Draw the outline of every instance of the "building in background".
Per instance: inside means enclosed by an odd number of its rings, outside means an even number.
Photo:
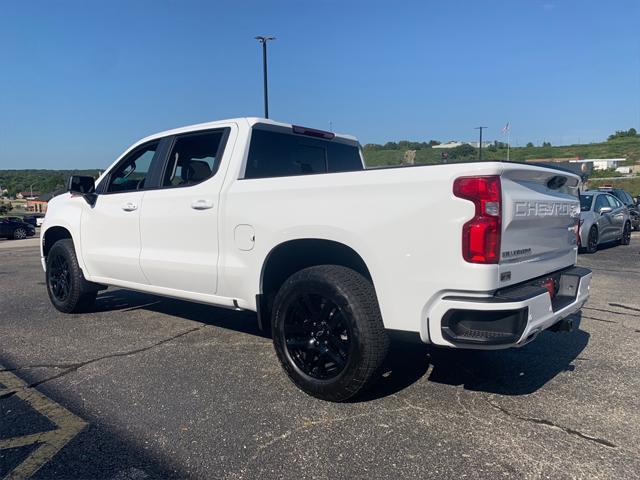
[[[52,198],[65,192],[67,190],[61,189],[30,199],[27,199],[27,211],[35,213],[46,213],[48,203]]]
[[[442,143],[437,145],[433,145],[432,148],[435,149],[449,149],[458,147],[463,145],[463,142],[452,141],[448,141],[450,142]]]
[[[437,149],[450,149],[462,146],[463,145],[469,145],[475,148],[479,148],[479,142],[475,141],[476,142],[468,142],[451,141],[435,145],[430,148]],[[495,144],[491,141],[483,141],[482,144],[483,148],[487,148]]]
[[[16,199],[22,200],[23,199],[32,200],[38,197],[39,196],[39,192],[34,192],[28,191],[26,192],[18,192],[16,195]]]
[[[571,160],[571,162],[577,162],[575,163],[586,162],[591,162],[594,170],[601,170],[614,169],[618,168],[620,162],[624,162],[627,158],[613,158],[611,159],[587,159]]]

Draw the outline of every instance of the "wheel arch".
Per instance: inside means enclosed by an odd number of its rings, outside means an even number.
[[[372,275],[362,256],[353,248],[343,243],[333,240],[318,238],[301,238],[284,241],[272,248],[265,258],[261,268],[259,288],[259,293],[256,300],[260,328],[267,326],[270,314],[272,301],[281,285],[294,273],[308,267],[320,265],[340,265],[351,269],[359,273],[373,283]]]
[[[46,229],[43,236],[42,245],[42,249],[43,257],[46,258],[52,246],[58,241],[64,239],[71,239],[73,242],[73,238],[71,232],[66,228],[62,226],[54,226]],[[75,247],[75,241],[74,244]]]

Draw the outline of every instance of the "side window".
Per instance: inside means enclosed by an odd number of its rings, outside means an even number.
[[[339,172],[364,170],[357,145],[349,145],[334,141],[317,139],[291,133],[281,133],[267,130],[253,129],[251,139],[251,143],[244,178],[263,178]]]
[[[329,143],[328,156],[328,172],[338,172],[359,171],[364,169],[359,149],[357,146],[340,143]]]
[[[144,189],[146,179],[149,172],[152,160],[158,147],[159,142],[156,141],[140,147],[128,155],[114,170],[110,175],[107,189],[107,193],[126,192]]]
[[[258,129],[253,129],[245,174],[245,178],[262,178],[320,173],[326,173],[326,151],[322,146],[299,136]]]
[[[175,186],[186,186],[202,182],[215,174],[218,168],[222,141],[225,131],[219,130],[178,136],[170,153],[162,185],[166,187]]]
[[[615,197],[612,195],[605,195],[606,198],[610,207],[613,209],[619,208],[621,205],[620,201]]]
[[[607,200],[607,195],[598,195],[594,208],[594,211],[599,212],[601,208],[610,206]]]
[[[614,201],[617,208],[623,207],[624,206],[623,202],[619,199],[615,197],[613,197],[613,201]]]

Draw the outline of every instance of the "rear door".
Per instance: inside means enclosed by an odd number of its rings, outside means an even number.
[[[503,173],[501,177],[503,210],[502,221],[501,255],[499,267],[501,285],[513,284],[573,265],[576,261],[577,243],[576,231],[578,223],[580,209],[578,195],[579,180],[576,176],[552,170],[535,167],[524,168],[510,165]]]
[[[151,285],[192,293],[215,294],[218,288],[217,275],[219,242],[218,231],[219,198],[225,174],[221,166],[223,157],[227,158],[237,135],[237,126],[231,125],[226,127],[187,133],[172,137],[159,188],[145,192],[140,228],[141,243],[140,264],[145,276]]]

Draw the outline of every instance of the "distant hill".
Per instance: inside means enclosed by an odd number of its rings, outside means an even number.
[[[562,146],[546,146],[512,147],[509,152],[510,160],[517,161],[523,161],[531,159],[570,158],[615,158],[626,157],[629,164],[640,163],[640,136],[634,137],[623,137],[600,143],[581,144]],[[469,146],[458,147],[454,149],[435,149],[423,143],[401,141],[396,144],[398,148],[385,148],[391,144],[381,145],[370,144],[364,146],[364,153],[366,164],[370,167],[401,164],[406,150],[416,149],[415,163],[431,164],[436,163],[442,163],[442,153],[447,151],[451,160],[467,160],[471,161],[477,159],[477,149]],[[487,148],[483,148],[483,160],[505,160],[507,155],[506,144],[499,143]],[[457,158],[451,158],[455,153],[461,153]]]
[[[47,170],[27,169],[25,170],[0,170],[0,188],[9,190],[9,196],[14,196],[18,192],[26,191],[27,192],[31,191],[45,194],[53,191],[57,189],[66,187],[68,180],[71,175],[84,175],[97,176],[99,169],[77,170]]]
[[[563,146],[545,146],[511,147],[510,152],[510,161],[523,161],[533,159],[586,158],[614,158],[627,157],[627,164],[640,163],[640,136],[615,138],[601,143],[580,144]],[[468,145],[451,149],[432,149],[432,143],[404,141],[382,145],[370,144],[363,147],[365,161],[368,167],[373,167],[402,164],[406,150],[416,150],[415,164],[437,164],[443,162],[442,153],[447,151],[450,161],[474,161],[477,157],[477,149]],[[97,176],[99,169],[71,170],[30,170],[0,170],[0,187],[8,190],[12,196],[21,191],[30,191],[33,184],[33,191],[43,194],[66,186],[69,176],[75,174]],[[483,149],[483,160],[505,160],[507,155],[506,144],[499,143]],[[635,194],[640,193],[640,180],[633,179],[631,188]]]

